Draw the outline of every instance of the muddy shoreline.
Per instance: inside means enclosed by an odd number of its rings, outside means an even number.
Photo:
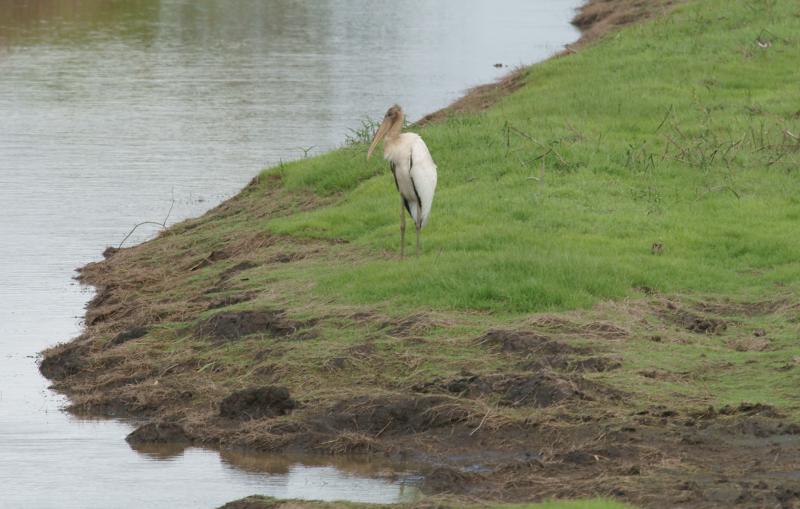
[[[798,303],[784,298],[735,305],[722,301],[695,302],[642,289],[642,297],[615,315],[602,307],[584,312],[531,315],[510,326],[503,324],[459,335],[456,346],[493,362],[491,370],[478,371],[465,364],[457,376],[416,375],[414,357],[400,358],[384,345],[435,349],[432,332],[471,326],[466,318],[430,312],[398,317],[367,309],[311,307],[300,314],[280,306],[243,310],[236,307],[257,300],[247,281],[253,269],[275,269],[325,258],[340,242],[286,237],[256,230],[197,249],[195,239],[218,223],[235,218],[242,223],[321,206],[318,197],[282,193],[280,178],[254,182],[241,194],[196,219],[183,222],[151,242],[123,250],[107,249],[104,260],[80,269],[80,282],[97,287],[97,294],[87,307],[84,335],[44,352],[40,371],[72,400],[72,411],[115,417],[136,417],[150,420],[128,437],[132,443],[178,443],[260,451],[374,455],[421,464],[425,492],[491,500],[518,501],[599,496],[621,499],[648,507],[796,507],[800,482],[795,476],[800,449],[800,427],[776,408],[756,402],[710,406],[700,400],[642,401],[604,377],[625,366],[619,347],[631,338],[692,343],[751,326],[745,317],[784,316],[796,311]],[[566,55],[619,26],[656,15],[671,7],[672,2],[590,1],[574,20],[585,35]],[[495,84],[479,87],[449,107],[424,118],[422,124],[459,112],[482,110],[526,82],[524,70]],[[353,328],[356,339],[328,351],[317,348],[332,329]],[[651,370],[639,374],[643,379],[677,383],[698,378],[700,374]],[[292,360],[302,348],[310,353],[299,374]],[[238,365],[236,354],[245,351],[254,363]],[[760,348],[758,337],[734,348]],[[383,374],[394,369],[401,375],[390,379]]]

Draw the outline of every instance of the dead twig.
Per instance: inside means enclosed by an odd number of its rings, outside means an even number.
[[[152,225],[159,226],[162,230],[166,229],[166,224],[170,216],[175,204],[174,193],[173,189],[173,195],[169,209],[163,221],[160,223],[152,221],[147,221],[141,222],[135,225],[122,240],[118,246],[118,249],[122,248],[124,242],[141,226],[148,225]]]

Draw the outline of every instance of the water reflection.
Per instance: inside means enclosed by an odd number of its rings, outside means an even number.
[[[132,451],[123,440],[132,427],[123,422],[79,419],[60,412],[64,399],[50,391],[36,369],[34,354],[55,342],[78,335],[83,305],[92,294],[72,281],[73,269],[98,258],[105,246],[118,244],[133,225],[145,220],[161,221],[174,200],[171,222],[198,215],[240,189],[260,168],[303,156],[303,148],[314,146],[312,154],[338,146],[364,116],[379,117],[389,104],[399,101],[413,119],[443,106],[472,85],[490,81],[508,70],[493,67],[499,61],[513,66],[546,57],[577,36],[568,21],[580,0],[404,0],[0,0],[0,306],[0,482],[0,507],[100,509],[108,507],[111,494],[114,507],[183,508],[212,507],[255,492],[282,496],[346,498],[390,502],[407,496],[403,475],[371,477],[386,467],[319,464],[300,466],[291,460],[261,459],[194,448]],[[305,488],[320,479],[340,488],[332,492]],[[131,241],[142,241],[154,233],[141,228]]]
[[[158,443],[136,443],[134,444],[129,444],[130,448],[140,454],[154,460],[169,460],[181,457],[187,448],[191,447],[187,444],[173,443],[162,444]]]
[[[36,1],[14,0],[0,0],[2,15],[0,19],[0,47],[18,44],[66,44],[95,39],[101,34],[117,39],[130,38],[142,41],[151,40],[154,34],[152,20],[157,16],[160,9],[160,0],[135,0],[119,1],[97,0],[40,0]]]

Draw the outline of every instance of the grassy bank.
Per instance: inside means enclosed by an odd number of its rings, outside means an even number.
[[[796,172],[800,158],[800,105],[796,99],[800,9],[793,1],[695,1],[517,74],[512,92],[484,111],[452,110],[420,129],[439,167],[439,186],[421,257],[398,260],[398,200],[384,162],[366,162],[364,143],[264,171],[240,194],[202,217],[174,226],[157,239],[129,249],[108,251],[105,261],[84,267],[81,278],[99,289],[87,312],[84,336],[46,352],[41,370],[70,395],[76,410],[151,417],[159,426],[145,429],[132,440],[166,440],[263,449],[376,454],[418,461],[427,475],[424,490],[515,501],[561,497],[614,496],[652,507],[778,504],[800,487],[785,475],[800,448],[797,387],[800,370],[797,221],[800,215]],[[478,462],[487,469],[478,474],[461,467]]]
[[[757,7],[743,2],[687,7],[662,20],[633,28],[577,54],[535,66],[526,73],[526,85],[484,114],[456,116],[423,131],[441,169],[435,215],[425,236],[425,257],[401,265],[392,257],[372,258],[357,264],[340,264],[292,277],[315,283],[313,296],[360,304],[389,301],[395,306],[519,313],[589,307],[602,299],[630,297],[633,288],[650,287],[660,291],[739,292],[751,298],[772,295],[776,283],[797,281],[799,242],[795,230],[800,209],[796,195],[797,141],[786,134],[800,131],[795,93],[797,43],[790,38],[798,23],[789,3]],[[344,193],[337,205],[264,222],[263,228],[283,234],[344,239],[373,253],[397,251],[398,233],[391,179],[381,162],[365,163],[361,146],[353,150],[337,151],[310,164],[304,160],[269,173],[281,175],[285,188],[323,194]],[[755,43],[762,26],[770,30],[761,35],[774,41],[764,50]],[[653,257],[650,247],[656,242],[664,244],[664,255]]]
[[[355,509],[408,509],[415,506],[402,504],[388,505],[378,505],[338,502],[329,503],[294,500],[280,500],[268,497],[254,496],[227,504],[219,509]],[[598,501],[550,502],[535,504],[513,505],[496,505],[464,506],[468,509],[625,509],[631,506],[609,501],[596,500]]]

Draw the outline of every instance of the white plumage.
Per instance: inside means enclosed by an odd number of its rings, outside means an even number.
[[[417,225],[421,228],[427,223],[431,208],[437,181],[437,168],[422,138],[415,133],[403,133],[395,143],[385,143],[384,158],[389,161],[392,167],[398,190],[403,198],[405,206]]]
[[[367,159],[380,141],[384,137],[384,158],[389,161],[397,189],[401,196],[401,258],[404,253],[405,211],[409,213],[414,221],[417,235],[417,254],[419,254],[420,242],[420,231],[428,221],[437,182],[437,168],[425,143],[419,135],[412,133],[401,133],[405,114],[399,106],[394,105],[387,112],[381,125],[376,133],[368,152]]]

